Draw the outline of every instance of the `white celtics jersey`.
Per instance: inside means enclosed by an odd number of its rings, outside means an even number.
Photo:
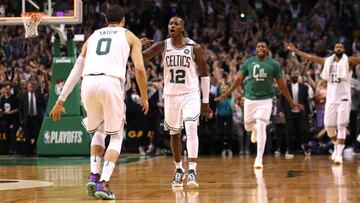
[[[343,101],[347,101],[351,102],[351,88],[350,84],[351,78],[351,73],[352,72],[348,71],[348,76],[346,79],[342,79],[338,78],[337,73],[337,68],[339,68],[338,63],[339,62],[334,61],[333,62],[330,66],[330,68],[329,75],[330,73],[329,79],[327,85],[327,90],[326,103],[339,103]]]
[[[189,38],[185,46],[181,48],[177,48],[171,43],[171,38],[167,38],[165,42],[163,57],[164,77],[164,95],[178,95],[192,92],[199,91],[199,83],[198,79],[197,66],[195,61],[194,48],[195,42]]]
[[[87,50],[84,67],[83,76],[90,75],[104,74],[110,76],[116,77],[122,79],[122,81],[125,81],[126,67],[129,55],[130,49],[128,42],[125,35],[126,29],[121,27],[106,27],[101,29],[97,30],[89,37],[88,41]]]

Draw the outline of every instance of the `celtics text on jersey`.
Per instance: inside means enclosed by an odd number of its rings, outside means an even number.
[[[164,95],[177,95],[184,94],[196,91],[199,91],[199,83],[198,79],[197,66],[195,61],[194,48],[196,43],[192,40],[188,38],[187,42],[184,46],[180,48],[176,48],[172,43],[170,38],[165,40],[163,56],[164,78]]]

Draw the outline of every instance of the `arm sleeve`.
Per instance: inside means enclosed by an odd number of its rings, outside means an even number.
[[[66,81],[60,95],[58,99],[64,102],[73,89],[75,85],[79,80],[82,74],[84,68],[84,64],[85,58],[81,56],[79,56],[75,63],[73,68],[69,75],[69,76]]]
[[[210,78],[209,76],[205,76],[200,78],[201,82],[201,86],[202,98],[202,103],[209,103],[209,99],[210,85]]]

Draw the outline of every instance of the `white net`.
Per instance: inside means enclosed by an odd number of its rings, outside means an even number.
[[[40,23],[42,19],[43,15],[43,13],[39,12],[29,12],[27,13],[23,13],[22,15],[22,19],[24,24],[25,30],[25,38],[33,38],[38,36],[38,26]]]

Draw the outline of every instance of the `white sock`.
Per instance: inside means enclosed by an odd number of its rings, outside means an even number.
[[[181,168],[184,172],[183,164],[182,166],[182,161],[178,162],[174,162],[175,164],[176,169],[175,170],[179,168]]]
[[[256,158],[261,160],[262,159],[265,148],[266,140],[266,123],[264,121],[260,120],[256,120],[256,125],[257,145],[257,156]]]
[[[195,162],[189,162],[189,170],[195,170],[196,172],[197,163]]]
[[[336,156],[341,156],[344,148],[346,146],[343,144],[337,144],[337,148],[336,153],[337,153]]]
[[[98,156],[94,155],[90,157],[90,165],[91,173],[95,174],[99,174],[101,161],[102,158]]]
[[[337,152],[336,153],[337,149],[337,143],[335,142],[333,142],[334,146],[334,152],[332,152],[336,154]]]
[[[109,181],[115,167],[115,163],[109,161],[105,161],[103,167],[101,176],[100,181]]]
[[[186,145],[189,159],[190,158],[197,158],[198,156],[198,152],[199,144],[198,135],[196,134],[194,135],[188,135],[187,138]]]

